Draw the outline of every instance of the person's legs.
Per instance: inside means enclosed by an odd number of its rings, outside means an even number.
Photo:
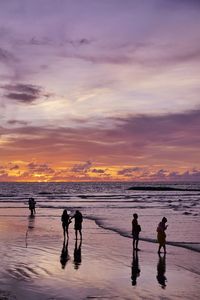
[[[136,241],[134,237],[133,239],[133,249],[135,249],[135,241]]]
[[[138,250],[138,246],[139,238],[137,238],[136,241],[136,250]]]
[[[164,243],[163,248],[164,250],[164,254],[166,254],[166,245]]]
[[[161,247],[162,247],[159,243],[159,247],[158,252],[160,255]]]
[[[80,228],[79,231],[80,237],[82,240],[82,232]]]
[[[69,238],[68,227],[67,225],[66,228],[67,238]]]
[[[75,229],[75,235],[77,241],[77,229]]]
[[[66,225],[62,224],[63,230],[63,234],[65,240],[65,226]]]

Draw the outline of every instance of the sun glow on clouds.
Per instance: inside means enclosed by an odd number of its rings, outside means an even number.
[[[132,180],[199,180],[199,141],[200,115],[199,111],[200,57],[199,35],[200,17],[200,6],[198,1],[164,1],[160,0],[141,2],[132,0],[125,3],[120,1],[62,1],[58,3],[52,0],[45,2],[38,1],[30,2],[16,0],[12,2],[1,2],[0,7],[0,147],[1,160],[0,181],[51,181]]]
[[[145,181],[152,180],[157,181],[161,180],[168,181],[172,180],[176,181],[185,180],[194,181],[200,179],[200,170],[194,169],[190,170],[190,171],[183,167],[178,171],[164,169],[159,166],[150,169],[148,166],[136,166],[132,167],[128,166],[123,167],[117,166],[107,167],[98,166],[91,162],[88,161],[84,163],[74,164],[73,166],[59,167],[54,167],[46,163],[42,164],[34,162],[29,163],[25,162],[21,162],[17,164],[14,162],[8,164],[0,167],[0,178],[9,181],[35,181],[39,182],[64,181],[100,181],[105,180],[110,181],[114,180],[139,181]]]

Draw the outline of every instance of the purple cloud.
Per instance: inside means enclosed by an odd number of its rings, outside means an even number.
[[[200,181],[200,170],[194,170],[190,171],[187,171],[183,173],[173,172],[169,173],[169,176],[168,174],[167,179],[169,179],[173,181]]]
[[[119,170],[117,174],[119,175],[128,176],[132,176],[133,174],[134,173],[142,170],[142,168],[138,167],[134,167],[132,168],[124,168],[121,170]]]
[[[29,172],[34,173],[38,173],[53,174],[55,171],[50,167],[48,166],[50,165],[43,163],[45,164],[39,164],[32,162],[28,164],[27,165],[28,170],[29,168]]]
[[[92,173],[103,174],[107,171],[106,170],[100,169],[92,169],[91,171]]]
[[[33,95],[22,93],[10,93],[5,96],[10,99],[17,100],[20,102],[26,103],[30,103],[37,99],[37,97]]]
[[[1,48],[0,49],[0,61],[2,61],[4,63],[12,63],[17,62],[17,60],[13,54],[9,51],[5,49]]]
[[[90,161],[86,161],[86,163],[80,164],[78,164],[74,165],[72,169],[71,170],[71,171],[77,173],[75,172],[79,173],[80,172],[87,173],[87,172],[91,167],[92,166],[92,162]]]
[[[27,125],[28,123],[28,122],[17,120],[13,120],[15,119],[7,121],[7,124],[12,125]]]
[[[199,138],[200,118],[200,110],[176,114],[169,114],[158,116],[135,116],[129,115],[125,117],[108,119],[103,119],[100,126],[89,126],[87,122],[77,123],[77,128],[64,127],[52,128],[23,126],[10,129],[6,128],[0,127],[0,135],[6,135],[6,143],[1,145],[1,152],[2,156],[13,157],[13,153],[25,157],[47,157],[49,161],[58,159],[65,161],[67,154],[70,158],[73,154],[73,160],[79,160],[86,161],[86,163],[75,165],[71,171],[76,172],[86,172],[92,167],[92,162],[87,160],[90,157],[97,161],[109,166],[114,165],[151,165],[162,164],[165,169],[167,165],[171,166],[175,164],[182,165],[186,163],[198,167],[200,142]],[[137,171],[134,167],[130,169],[124,168],[120,170],[118,175],[127,175]]]
[[[12,85],[8,84],[1,87],[1,88],[5,90],[7,93],[5,96],[9,99],[15,100],[24,103],[31,103],[43,96],[47,96],[42,93],[42,91],[41,87],[33,85],[27,84],[16,84]]]
[[[166,170],[161,169],[157,171],[152,173],[152,171],[148,170],[140,175],[140,178],[144,180],[161,181],[200,181],[200,170],[195,169],[186,171],[181,173],[176,171],[170,172]]]
[[[19,166],[18,165],[14,165],[10,167],[10,170],[18,170],[19,168]]]

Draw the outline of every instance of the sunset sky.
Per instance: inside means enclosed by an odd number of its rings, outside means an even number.
[[[200,181],[200,18],[200,0],[25,0],[4,1],[0,0],[0,181],[79,181],[100,180],[104,181],[121,180],[137,181],[158,180],[187,180]]]

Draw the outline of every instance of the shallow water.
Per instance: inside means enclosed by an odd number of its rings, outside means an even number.
[[[37,215],[34,219],[27,216],[4,217],[0,218],[0,238],[0,255],[1,259],[0,280],[0,299],[19,299],[40,300],[49,299],[53,300],[104,299],[118,299],[122,300],[141,299],[169,299],[178,300],[199,299],[199,279],[200,269],[197,265],[199,257],[199,253],[192,251],[169,246],[166,257],[159,257],[156,252],[157,245],[150,243],[140,242],[141,251],[137,254],[133,254],[132,243],[129,238],[125,238],[111,231],[96,226],[93,220],[84,220],[83,227],[83,241],[75,242],[73,226],[70,228],[67,252],[63,253],[63,240],[61,224],[58,216],[46,215],[42,217]]]
[[[167,241],[171,244],[178,246],[189,248],[196,251],[200,251],[200,235],[198,230],[200,223],[199,215],[200,213],[200,183],[164,183],[160,184],[156,183],[128,183],[119,182],[115,183],[0,183],[0,216],[2,209],[7,216],[27,216],[28,212],[28,197],[34,197],[37,202],[37,215],[41,217],[60,217],[63,208],[67,208],[72,215],[76,209],[80,209],[85,217],[95,219],[97,224],[105,228],[111,229],[125,236],[130,236],[131,232],[131,222],[133,213],[139,214],[139,222],[142,228],[141,239],[151,242],[155,242],[156,238],[156,229],[157,225],[163,216],[167,217],[169,226],[167,232]],[[133,186],[148,186],[154,187],[157,186],[184,189],[182,190],[161,191],[129,190],[127,189]]]

